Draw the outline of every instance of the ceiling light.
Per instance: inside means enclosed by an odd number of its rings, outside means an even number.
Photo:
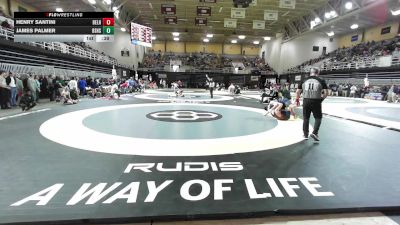
[[[357,29],[359,27],[358,24],[353,24],[353,26],[352,24],[350,28],[353,29]]]
[[[353,8],[353,3],[352,2],[348,2],[345,4],[345,8],[349,10]]]
[[[207,34],[206,37],[208,38],[212,38],[213,36],[213,34]]]
[[[237,42],[237,40],[231,40],[232,45],[233,44],[236,44]]]
[[[96,4],[96,0],[89,0],[87,1],[91,4]]]
[[[150,39],[155,40],[157,39],[156,36],[151,36],[153,37]]]
[[[391,10],[391,14],[394,16],[400,15],[400,9],[398,10],[394,10],[396,11]]]
[[[178,37],[180,34],[178,32],[174,32],[171,34],[175,37]]]
[[[239,35],[238,38],[241,39],[245,39],[247,37],[244,35]]]
[[[327,19],[331,19],[337,17],[337,15],[336,11],[332,10],[333,11],[327,12],[325,14],[325,18]]]
[[[329,37],[334,36],[334,32],[332,31],[330,32],[327,33],[327,34]]]
[[[63,12],[63,9],[61,8],[56,8],[56,12]]]
[[[111,3],[111,0],[104,0],[104,1],[107,5],[111,5],[112,1]]]
[[[318,23],[322,22],[321,21],[321,19],[317,17],[316,19],[315,17],[315,22]]]
[[[114,11],[115,11],[119,8],[115,6],[111,9]]]
[[[310,26],[312,30],[316,25],[316,22],[315,21],[311,21]]]
[[[173,39],[174,41],[178,41],[181,40],[177,37],[174,37]]]
[[[205,38],[204,40],[203,38],[203,42],[209,42],[209,39]]]
[[[126,28],[121,27],[121,31],[123,32],[126,32]]]
[[[253,41],[253,44],[257,45],[261,42],[258,41]]]
[[[331,13],[330,12],[326,12],[325,14],[325,18],[328,19],[331,17]]]
[[[267,36],[263,38],[265,39],[264,40],[268,41],[271,40],[271,37]]]

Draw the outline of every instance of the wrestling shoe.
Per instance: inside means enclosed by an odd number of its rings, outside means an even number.
[[[319,139],[318,135],[312,133],[310,136],[314,141],[315,143],[319,143],[320,139]]]
[[[305,133],[303,136],[304,140],[308,140],[309,139],[309,135],[305,135]]]

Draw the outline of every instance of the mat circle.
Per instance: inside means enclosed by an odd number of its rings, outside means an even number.
[[[302,120],[290,121],[276,121],[276,126],[264,128],[256,131],[252,130],[251,133],[245,134],[240,130],[240,133],[218,138],[205,137],[202,139],[197,138],[199,133],[194,132],[193,136],[188,136],[184,139],[173,138],[167,139],[149,138],[133,136],[126,136],[113,134],[87,127],[84,123],[85,119],[90,117],[94,118],[97,114],[133,108],[139,110],[147,107],[150,112],[154,112],[151,107],[158,108],[168,106],[172,109],[177,108],[183,108],[187,109],[199,107],[207,108],[207,111],[230,110],[235,110],[259,114],[264,120],[273,119],[263,117],[265,110],[240,106],[209,104],[191,104],[175,103],[166,105],[161,103],[153,103],[149,104],[140,104],[109,106],[82,110],[59,115],[48,120],[40,126],[39,130],[42,136],[54,142],[77,149],[103,153],[133,155],[156,156],[199,156],[220,155],[250,152],[274,149],[294,144],[302,141]],[[141,131],[142,127],[129,127],[137,132]],[[216,121],[205,122],[204,124],[209,123],[214,123],[225,120],[221,119]],[[225,129],[225,130],[238,133],[237,129]],[[222,130],[215,130],[216,133],[223,133]],[[188,123],[193,125],[202,123]],[[205,135],[211,130],[206,130]],[[158,123],[164,123],[159,120]]]

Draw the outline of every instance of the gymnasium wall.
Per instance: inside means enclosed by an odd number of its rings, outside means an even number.
[[[323,53],[323,47],[326,47],[326,53],[332,52],[338,48],[338,44],[336,39],[328,37],[325,33],[311,32],[290,41],[283,43],[281,47],[280,62],[279,72],[285,71],[290,68],[299,65],[308,60],[320,57]],[[318,47],[318,51],[313,51],[313,46]]]
[[[223,54],[230,55],[240,55],[241,53],[241,46],[237,44],[224,44],[223,49]]]
[[[399,22],[394,22],[388,24],[382,25],[368,29],[365,31],[364,36],[364,41],[366,42],[374,40],[374,41],[378,41],[395,38],[398,33],[399,26]],[[383,28],[387,28],[385,27],[390,27],[390,33],[384,34],[382,36],[381,32]]]
[[[282,35],[280,34],[275,38],[270,41],[268,41],[264,42],[260,51],[259,56],[262,57],[262,52],[265,52],[265,60],[274,70],[278,71],[280,67],[280,59],[282,40]]]
[[[399,32],[399,22],[394,22],[386,24],[377,26],[363,30],[361,30],[339,37],[339,47],[350,47],[359,44],[363,42],[373,41],[380,41],[394,38]],[[387,28],[385,27],[390,27],[390,32],[386,34],[381,34],[382,28]],[[356,35],[357,35],[359,36],[357,41],[352,41],[352,37]]]
[[[131,44],[130,40],[130,36],[127,32],[123,32],[118,29],[115,29],[114,42],[106,43],[108,42],[101,43],[89,42],[88,45],[97,50],[117,59],[119,63],[131,66],[138,68],[138,62],[142,61],[145,49],[144,47]],[[129,50],[129,56],[121,56],[121,50]]]
[[[8,8],[7,4],[7,0],[0,0],[0,7],[5,14],[8,15],[8,11],[7,6]]]
[[[255,45],[243,45],[242,48],[242,53],[244,52],[245,54],[244,55],[254,56],[258,56],[260,51],[260,47],[259,47]]]
[[[166,51],[168,52],[181,53],[185,53],[185,44],[183,42],[179,42],[169,41],[167,42],[166,43]]]
[[[216,43],[207,43],[206,45],[205,43],[206,51],[207,53],[222,54],[223,46],[222,44]]]
[[[222,54],[222,44],[216,43],[204,43],[190,42],[186,42],[186,53],[197,53],[202,52],[218,54]]]
[[[243,50],[246,56],[255,56],[259,55],[260,47],[253,45],[245,45],[241,46],[240,44],[232,44],[210,43],[188,42],[154,41],[151,49],[155,51],[159,51],[164,52],[166,47],[167,52],[184,53],[196,53],[201,52],[212,53],[220,55],[222,54],[235,55],[240,55]]]
[[[152,46],[150,49],[155,51],[158,52],[158,51],[165,52],[165,43],[164,41],[160,42],[157,42],[153,41]]]
[[[353,32],[349,34],[342,36],[338,38],[338,47],[340,48],[347,47],[351,47],[360,44],[363,40],[363,32],[361,31],[357,31],[359,32]],[[356,36],[358,36],[357,39],[358,40],[355,40]]]
[[[20,7],[25,9],[29,12],[32,12],[37,11],[39,10],[33,7],[22,3],[16,0],[12,0],[11,3],[11,9],[12,13],[14,12],[18,12]]]
[[[17,0],[10,0],[11,12],[13,14],[13,12],[18,12],[20,8],[20,7],[27,10],[28,12],[32,12],[37,11],[39,10],[31,6],[24,4]],[[0,6],[5,14],[8,16],[13,17],[13,16],[14,15],[9,15],[8,8],[8,1],[6,0],[0,0]]]

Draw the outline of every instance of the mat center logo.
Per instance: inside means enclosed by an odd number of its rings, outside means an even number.
[[[193,110],[168,110],[164,111],[159,111],[150,113],[145,116],[148,118],[154,120],[162,121],[167,122],[203,122],[217,120],[222,118],[222,115],[218,114],[219,113],[205,111]]]

